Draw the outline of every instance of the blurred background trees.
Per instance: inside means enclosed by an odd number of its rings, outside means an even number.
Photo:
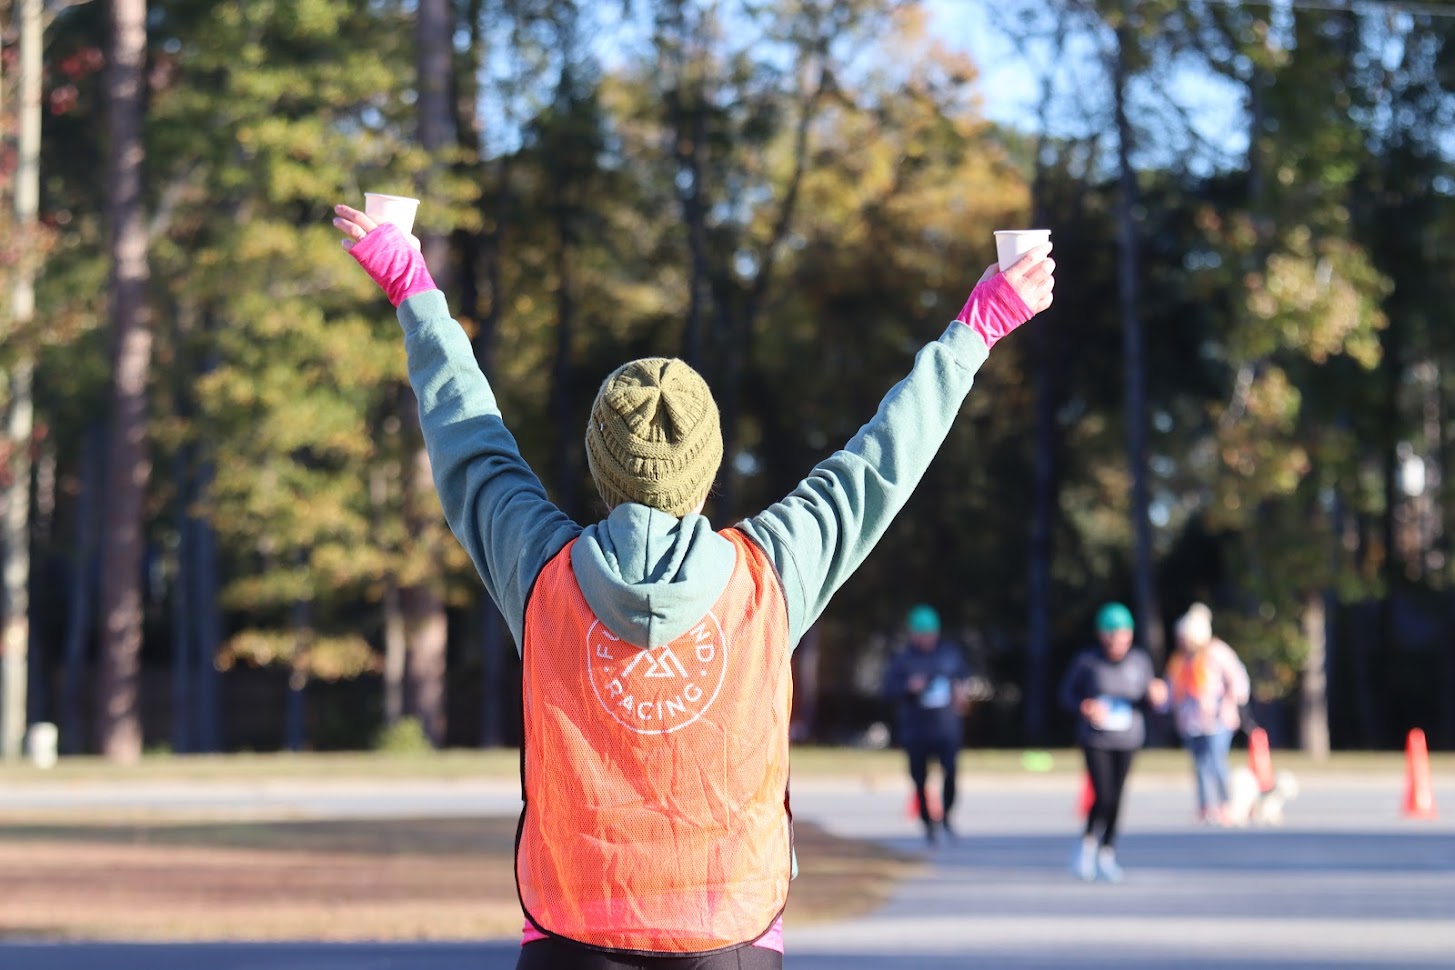
[[[1455,641],[1448,424],[1455,369],[1451,125],[1455,19],[1426,4],[1276,5],[1115,0],[997,3],[990,18],[1036,79],[1039,106],[1015,125],[993,123],[951,5],[892,0],[574,2],[562,0],[44,2],[37,227],[26,231],[23,16],[33,0],[0,1],[0,278],[4,425],[6,754],[27,721],[60,722],[64,748],[131,759],[147,745],[179,751],[363,746],[412,717],[432,745],[513,743],[518,676],[513,643],[437,513],[392,313],[337,245],[329,208],[372,189],[422,197],[418,234],[525,453],[560,506],[585,522],[600,514],[577,434],[602,376],[632,355],[678,354],[705,372],[723,411],[728,454],[708,513],[721,528],[775,500],[861,425],[922,343],[940,333],[993,255],[991,229],[1033,223],[1054,229],[1058,304],[986,365],[941,455],[906,510],[811,634],[801,737],[847,742],[880,717],[876,671],[910,603],[933,602],[996,688],[975,717],[972,744],[1054,744],[1070,739],[1050,692],[1099,603],[1116,597],[1135,607],[1145,643],[1160,655],[1173,619],[1199,598],[1257,675],[1255,713],[1279,742],[1311,748],[1392,746],[1411,725],[1455,747]],[[1235,104],[1234,122],[1212,126],[1190,89]],[[35,313],[27,321],[23,282],[33,270]]]

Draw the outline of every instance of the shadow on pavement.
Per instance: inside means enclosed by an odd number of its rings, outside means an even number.
[[[1126,867],[1172,868],[1189,873],[1200,871],[1297,873],[1302,872],[1455,872],[1455,840],[1446,832],[1294,832],[1276,829],[1240,830],[1199,829],[1183,833],[1124,833],[1119,840],[1119,857]],[[1063,836],[1004,834],[963,836],[927,850],[923,840],[899,839],[886,843],[914,855],[926,855],[942,868],[975,867],[1065,872],[1078,841],[1079,830],[1072,828]]]
[[[81,944],[0,944],[0,966],[7,970],[509,970],[514,967],[520,944],[513,942],[492,943],[346,944],[280,943],[126,944],[89,943]]]
[[[960,954],[892,956],[834,956],[819,954],[803,957],[788,956],[785,970],[960,970],[964,968],[984,968],[988,970],[1168,970],[1170,964],[1167,955],[1138,957],[1125,954],[1087,955],[1048,954],[1042,957],[1019,955],[1007,957],[988,951]],[[1450,963],[1441,959],[1422,962],[1344,962],[1267,959],[1249,959],[1241,955],[1234,960],[1176,958],[1176,970],[1448,970]]]
[[[0,964],[7,970],[270,970],[509,970],[514,967],[518,944],[217,944],[0,944]],[[1015,970],[1166,970],[1167,956],[1129,954],[1125,951],[1093,954],[1004,955],[989,951],[927,955],[791,954],[786,961],[787,970],[948,970],[970,966]],[[1238,958],[1237,970],[1389,970],[1448,970],[1448,960],[1386,963]],[[1177,970],[1228,970],[1228,961],[1215,958],[1178,957]]]

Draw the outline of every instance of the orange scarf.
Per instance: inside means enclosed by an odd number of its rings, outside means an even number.
[[[1183,653],[1174,657],[1174,669],[1172,674],[1173,686],[1179,697],[1200,699],[1204,697],[1211,683],[1211,666],[1207,654],[1207,648],[1192,654]]]

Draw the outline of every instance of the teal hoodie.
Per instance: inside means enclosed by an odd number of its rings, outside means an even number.
[[[407,298],[398,309],[425,442],[439,496],[451,530],[466,549],[521,649],[526,603],[540,570],[573,539],[572,564],[588,606],[612,634],[638,647],[654,647],[674,640],[709,611],[727,584],[734,566],[734,549],[701,514],[679,518],[639,504],[620,504],[602,521],[582,527],[557,508],[519,452],[463,329],[451,318],[443,293],[434,289]],[[972,327],[953,321],[940,337],[920,350],[908,375],[888,391],[874,416],[840,449],[817,464],[788,496],[736,526],[758,544],[776,569],[786,603],[790,650],[820,615],[833,594],[862,563],[911,494],[945,438],[988,350]]]

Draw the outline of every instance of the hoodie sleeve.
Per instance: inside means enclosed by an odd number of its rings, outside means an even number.
[[[1231,646],[1220,640],[1216,642],[1220,662],[1226,679],[1227,691],[1235,705],[1240,706],[1248,703],[1251,695],[1251,682],[1247,669]]]
[[[795,644],[823,611],[832,595],[863,562],[912,493],[946,436],[988,351],[977,331],[957,321],[936,341],[919,350],[910,373],[887,393],[875,414],[842,449],[820,462],[787,497],[738,525],[762,547],[778,571],[787,601],[790,643]]]
[[[1238,661],[1236,661],[1234,671],[1235,680],[1234,695],[1239,706],[1248,704],[1251,699],[1251,687],[1250,676],[1245,665]]]
[[[1079,716],[1080,704],[1090,695],[1084,682],[1089,672],[1088,655],[1083,652],[1077,654],[1063,677],[1058,690],[1058,698],[1063,709]]]
[[[891,657],[886,667],[882,680],[882,695],[886,698],[896,701],[901,700],[907,691],[907,679],[906,658],[905,653],[901,650],[895,652]]]
[[[520,650],[526,599],[541,568],[582,530],[548,499],[543,485],[524,460],[513,437],[504,424],[493,391],[479,367],[466,334],[450,315],[442,292],[431,289],[403,300],[397,312],[404,333],[410,382],[418,399],[420,422],[436,486],[448,525],[470,556],[490,595],[500,608]]]

